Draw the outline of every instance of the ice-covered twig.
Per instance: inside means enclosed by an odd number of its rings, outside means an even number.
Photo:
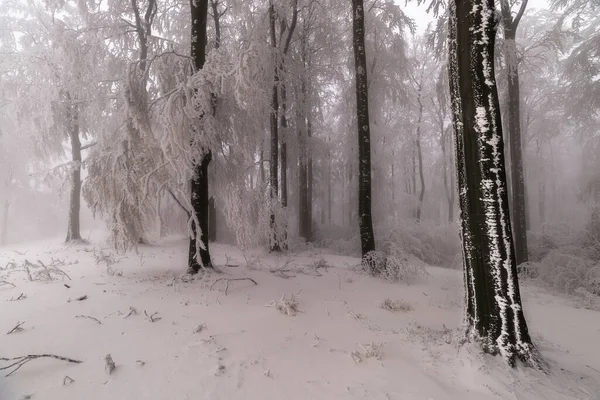
[[[18,322],[15,327],[13,327],[8,333],[7,331],[7,335],[18,332],[25,330],[22,327],[22,326],[25,322],[25,321],[23,322]]]
[[[83,318],[90,319],[95,321],[99,324],[101,324],[103,323],[99,320],[97,318],[85,315],[79,315],[75,317],[78,318]]]
[[[148,314],[145,310],[144,313],[149,321],[152,322],[152,323],[162,319],[161,317],[157,317],[158,312],[154,312],[153,314]]]
[[[11,364],[6,366],[0,367],[0,370],[6,370],[14,367],[14,369],[6,375],[6,377],[10,376],[19,369],[26,363],[39,358],[52,358],[71,363],[75,363],[78,364],[83,362],[81,361],[61,356],[50,354],[41,354],[39,355],[28,355],[19,357],[9,358],[4,358],[0,357],[0,362],[6,362]]]
[[[16,298],[12,298],[9,300],[7,301],[17,301],[22,300],[28,297],[23,293],[22,293]]]

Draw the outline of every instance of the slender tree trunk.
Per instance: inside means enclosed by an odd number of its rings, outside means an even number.
[[[269,8],[270,28],[271,44],[273,51],[274,63],[273,61],[274,73],[274,81],[272,89],[272,94],[270,116],[271,146],[270,175],[270,195],[273,206],[278,200],[278,146],[279,142],[278,133],[278,115],[279,103],[278,98],[279,76],[279,68],[277,60],[277,54],[276,27],[276,18],[274,6],[271,0]],[[270,217],[271,230],[270,245],[270,251],[281,251],[277,230],[276,219],[273,210]]]
[[[298,132],[298,163],[299,167],[298,176],[298,206],[299,210],[298,215],[298,222],[299,236],[307,240],[309,235],[308,230],[308,191],[307,148],[306,137],[307,133],[305,109],[305,102],[297,101],[298,105],[296,112],[297,121],[296,125]],[[301,93],[304,93],[304,83],[303,81]]]
[[[545,202],[546,190],[545,183],[542,179],[538,185],[538,198],[539,218],[539,222],[541,228],[545,224],[546,206]]]
[[[312,229],[313,207],[313,167],[312,150],[310,144],[310,139],[312,136],[312,116],[309,108],[307,115],[307,136],[309,143],[307,146],[307,234],[311,241],[312,239]]]
[[[213,268],[212,262],[210,257],[208,236],[209,200],[208,166],[212,159],[212,153],[210,149],[204,147],[194,167],[194,173],[191,181],[192,227],[192,231],[190,236],[188,262],[188,272],[192,274],[196,273],[202,268]],[[191,54],[196,72],[201,70],[205,64],[207,37],[207,22],[208,0],[195,0],[190,2],[191,10]],[[193,132],[194,135],[200,135],[204,132]]]
[[[328,184],[327,193],[327,197],[328,223],[331,224],[332,220],[332,190],[331,167],[332,163],[331,156],[331,152],[330,143],[328,143],[329,147],[327,152],[328,162],[327,180]]]
[[[528,261],[526,202],[526,197],[524,181],[524,171],[522,150],[520,106],[520,93],[518,67],[516,43],[516,35],[518,24],[527,4],[526,0],[521,3],[521,7],[516,17],[513,18],[508,0],[500,1],[504,29],[505,49],[504,54],[508,72],[508,94],[507,98],[509,143],[511,162],[512,215],[515,245],[515,254],[517,265]]]
[[[361,240],[362,256],[364,257],[370,252],[375,250],[375,243],[372,224],[371,203],[371,165],[369,111],[368,106],[368,86],[366,56],[364,34],[365,36],[365,25],[363,0],[352,0],[353,22],[353,40],[355,67],[357,113],[359,164],[359,223]]]
[[[211,0],[212,15],[214,23],[215,29],[215,48],[220,48],[221,41],[220,18],[223,14],[219,11],[219,7],[220,1],[218,0]]]
[[[281,108],[280,112],[281,142],[281,159],[280,157],[281,165],[280,164],[281,171],[281,203],[283,208],[287,207],[288,198],[287,181],[287,133],[288,126],[286,114],[287,112],[287,96],[286,83],[281,83],[281,99],[280,104]]]
[[[259,154],[259,173],[260,181],[261,185],[264,184],[265,180],[264,157],[264,153],[262,140],[260,145],[261,147]]]
[[[79,134],[79,119],[78,110],[76,105],[68,104],[69,135],[71,146],[72,159],[71,182],[68,229],[66,238],[66,242],[81,240],[80,229],[80,215],[81,183],[81,144]],[[70,97],[67,93],[67,97],[70,101]]]
[[[416,213],[416,221],[420,223],[423,203],[425,191],[425,186],[423,166],[423,162],[421,144],[421,127],[423,110],[423,106],[421,98],[421,87],[419,87],[418,101],[419,107],[419,112],[418,116],[416,140],[415,142],[418,162],[420,185],[420,189],[418,203]]]
[[[521,303],[508,203],[502,129],[494,72],[494,49],[497,21],[495,15],[494,0],[456,0],[450,4],[449,29],[449,77],[456,146],[456,159],[461,215],[461,232],[463,245],[467,335],[469,339],[480,343],[484,351],[493,354],[500,354],[513,367],[517,358],[530,366],[542,367],[542,361],[530,338]]]
[[[412,156],[411,163],[412,161],[411,178],[411,194],[415,195],[416,193],[416,144],[412,148]],[[413,218],[417,219],[416,218],[417,209],[415,205],[413,199]]]

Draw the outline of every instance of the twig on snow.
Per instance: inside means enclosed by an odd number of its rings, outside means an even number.
[[[63,382],[63,386],[65,386],[75,382],[75,380],[70,377],[68,375],[64,377]]]
[[[75,301],[83,301],[89,298],[88,297],[87,295],[83,295],[83,296],[78,297],[72,300],[70,299],[69,298],[68,302]]]
[[[7,335],[12,334],[14,333],[23,331],[22,325],[24,325],[25,321],[23,322],[18,322],[16,326],[12,328],[8,333],[7,331]]]
[[[130,309],[129,313],[123,318],[125,319],[132,315],[138,315],[138,313],[137,309],[131,306],[128,308]]]
[[[145,311],[144,312],[144,313],[150,322],[152,322],[152,323],[162,319],[161,317],[155,317],[158,313],[159,312],[154,312],[154,313],[150,315]]]
[[[8,365],[0,368],[0,370],[6,370],[14,367],[14,369],[6,375],[6,377],[10,376],[19,369],[25,364],[33,360],[40,358],[52,358],[71,363],[75,363],[78,364],[83,362],[81,361],[61,356],[50,354],[41,354],[39,355],[28,355],[19,357],[9,358],[4,358],[0,357],[0,361],[11,363]]]
[[[8,281],[4,280],[0,280],[0,286],[10,285],[10,286],[15,287],[17,286],[12,283]]]
[[[16,298],[12,298],[7,301],[17,301],[22,300],[27,298],[27,296],[23,293],[22,293]]]
[[[97,318],[85,315],[77,315],[76,318],[83,318],[90,319],[95,321],[99,324],[101,324],[103,323],[99,320]]]
[[[258,285],[258,284],[254,279],[246,277],[247,278],[219,278],[212,283],[210,287],[210,290],[212,290],[215,284],[220,281],[226,281],[225,294],[226,296],[228,292],[229,283],[232,281],[242,281],[246,280],[250,281],[255,284],[253,285]]]

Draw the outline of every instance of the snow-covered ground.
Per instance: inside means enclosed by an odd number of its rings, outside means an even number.
[[[0,278],[16,285],[0,284],[0,358],[49,353],[82,361],[81,365],[50,358],[32,360],[8,377],[0,376],[0,400],[37,399],[258,399],[297,400],[322,399],[461,399],[600,399],[600,313],[575,307],[571,299],[555,296],[536,286],[523,285],[524,307],[533,337],[552,369],[551,375],[523,368],[509,369],[500,358],[481,354],[475,345],[461,343],[462,299],[462,274],[458,271],[430,267],[428,277],[413,285],[393,284],[355,272],[359,259],[309,252],[297,255],[242,254],[236,247],[212,245],[213,258],[224,273],[199,276],[192,280],[183,279],[187,252],[186,241],[171,238],[160,245],[140,247],[139,254],[129,254],[109,267],[99,259],[111,253],[105,249],[101,254],[99,244],[68,246],[50,242],[0,249],[0,269],[13,261],[18,268],[27,259],[35,265],[56,263],[71,279],[29,282],[26,271],[0,270]],[[295,294],[301,311],[294,316],[286,315],[275,307],[284,294],[286,299]],[[404,301],[404,310],[393,312],[380,307],[384,299]],[[117,368],[110,374],[105,370],[107,353],[113,358]],[[258,285],[248,280],[230,281],[225,295],[226,281],[217,278],[253,278]],[[6,334],[22,321],[22,331]],[[38,268],[30,267],[33,279]],[[0,368],[9,364],[0,360]]]

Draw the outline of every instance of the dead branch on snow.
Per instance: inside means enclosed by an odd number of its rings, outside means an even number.
[[[59,360],[78,364],[83,362],[81,361],[61,356],[50,354],[41,354],[39,355],[29,355],[18,357],[10,358],[6,358],[0,357],[0,362],[5,362],[11,364],[1,367],[0,366],[0,370],[6,370],[14,367],[14,369],[5,376],[7,377],[11,375],[27,363],[36,359],[43,358],[51,358]]]

